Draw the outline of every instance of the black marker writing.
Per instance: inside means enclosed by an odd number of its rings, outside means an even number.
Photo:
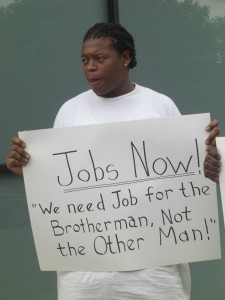
[[[102,166],[97,166],[95,161],[94,160],[91,150],[88,150],[89,158],[90,169],[83,169],[77,170],[77,165],[78,164],[74,163],[74,158],[69,159],[69,154],[74,153],[78,153],[78,150],[72,150],[74,151],[70,151],[51,154],[56,156],[63,155],[64,155],[66,159],[65,162],[66,162],[65,166],[69,173],[69,179],[67,183],[64,183],[62,179],[61,180],[59,175],[57,178],[59,185],[63,186],[67,186],[71,185],[74,181],[74,179],[79,179],[77,180],[83,182],[88,182],[94,177],[95,182],[101,181],[105,178],[107,173],[107,179],[111,180],[115,180],[118,178],[119,174],[117,170],[115,168],[113,164],[109,164],[104,168],[100,167]],[[79,156],[75,158],[78,160]],[[75,178],[74,177],[76,174]]]

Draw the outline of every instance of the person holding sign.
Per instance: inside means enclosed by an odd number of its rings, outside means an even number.
[[[73,126],[155,118],[171,117],[180,115],[179,111],[173,101],[166,96],[152,90],[131,82],[129,78],[129,70],[136,66],[136,52],[133,38],[124,27],[118,24],[102,23],[97,23],[87,31],[83,39],[82,54],[83,70],[91,89],[65,102],[57,114],[54,125],[55,128],[69,127]],[[57,272],[58,294],[58,300],[69,300],[96,299],[101,300],[112,299],[123,300],[127,299],[164,300],[190,300],[190,277],[188,264],[181,264],[140,270],[121,272]],[[22,168],[30,161],[30,156],[25,149],[26,145],[21,139],[13,137],[13,144],[6,161],[8,168],[16,174],[23,175]],[[211,145],[218,134],[217,121],[213,121],[207,128],[209,134],[206,144]]]

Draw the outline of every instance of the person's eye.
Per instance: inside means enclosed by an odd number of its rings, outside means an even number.
[[[106,59],[102,56],[98,56],[97,59],[98,62],[102,62]]]
[[[84,57],[81,58],[83,65],[84,65],[88,63],[88,59]]]

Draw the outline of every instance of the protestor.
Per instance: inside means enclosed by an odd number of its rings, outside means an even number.
[[[55,119],[54,128],[58,128],[82,125],[156,118],[179,116],[179,112],[173,101],[166,96],[130,81],[128,71],[136,66],[136,53],[133,37],[120,24],[97,23],[87,31],[83,39],[82,54],[83,70],[91,89],[65,102],[60,109]],[[190,299],[190,276],[188,264],[180,264],[133,271],[121,272],[57,272],[58,294],[58,300],[80,300],[84,299],[113,300],[142,300],[185,300]],[[22,167],[30,161],[30,155],[25,151],[26,144],[20,139],[16,137],[12,138],[13,145],[6,160],[8,168],[14,173],[22,176]],[[214,143],[215,138],[218,134],[217,121],[213,121],[207,128],[209,133],[206,143],[208,147]],[[205,174],[212,174],[212,166],[205,162]]]

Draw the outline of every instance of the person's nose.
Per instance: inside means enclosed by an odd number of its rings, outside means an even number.
[[[90,72],[96,71],[97,70],[97,66],[95,61],[91,59],[90,59],[88,63],[87,70]]]

